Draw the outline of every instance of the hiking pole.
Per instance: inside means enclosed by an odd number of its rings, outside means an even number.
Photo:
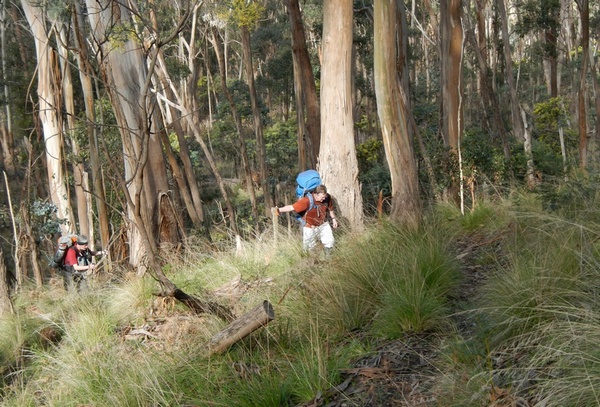
[[[279,215],[277,207],[272,207],[271,210],[272,225],[273,229],[274,242],[277,243],[278,233],[278,215]]]

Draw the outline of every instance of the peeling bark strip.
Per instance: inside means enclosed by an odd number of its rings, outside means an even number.
[[[273,307],[266,299],[262,304],[245,314],[233,322],[227,327],[212,337],[209,343],[211,353],[220,353],[236,342],[242,339],[257,329],[265,325],[275,318]]]

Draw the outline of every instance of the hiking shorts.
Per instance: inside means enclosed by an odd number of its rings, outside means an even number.
[[[325,221],[325,223],[319,226],[303,226],[303,246],[304,250],[308,251],[314,248],[317,242],[320,241],[325,248],[333,248],[335,242],[332,229],[329,223]]]

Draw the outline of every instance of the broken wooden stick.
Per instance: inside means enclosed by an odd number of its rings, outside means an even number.
[[[269,322],[274,319],[274,311],[272,305],[265,299],[262,304],[238,318],[225,328],[212,337],[209,343],[209,346],[212,353],[220,353],[236,342],[242,339],[257,329],[265,325]]]

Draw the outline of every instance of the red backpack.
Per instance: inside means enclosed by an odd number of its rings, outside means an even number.
[[[57,245],[57,249],[53,257],[50,265],[54,268],[64,268],[64,262],[67,252],[77,241],[77,235],[70,234],[68,235],[64,235],[59,238]]]

